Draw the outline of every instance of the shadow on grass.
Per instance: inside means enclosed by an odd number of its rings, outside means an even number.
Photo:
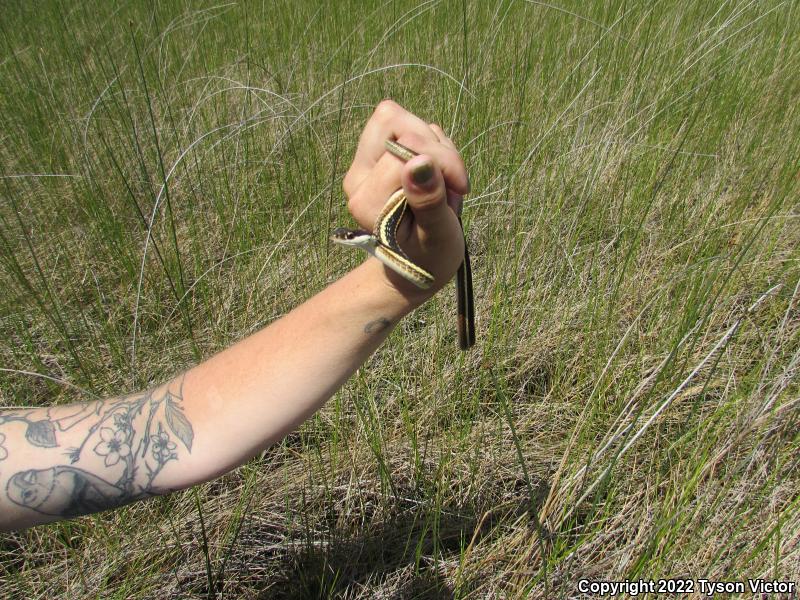
[[[285,545],[277,558],[274,552],[258,553],[247,561],[253,567],[253,561],[280,562],[278,573],[255,586],[261,599],[301,599],[343,597],[373,597],[379,589],[381,598],[406,599],[451,599],[456,597],[453,588],[439,573],[436,559],[448,561],[448,572],[474,537],[476,542],[493,528],[492,519],[481,520],[476,511],[468,509],[455,510],[444,507],[439,511],[408,509],[381,523],[373,525],[366,524],[350,535],[333,526],[325,538],[296,543],[287,550]],[[467,579],[461,582],[462,591],[471,587],[471,582]]]
[[[180,593],[188,592],[199,598],[212,598],[223,592],[225,596],[283,600],[321,598],[454,599],[478,590],[487,573],[474,572],[474,559],[467,559],[464,571],[459,570],[467,549],[481,553],[494,546],[493,537],[508,534],[501,525],[516,522],[523,514],[537,513],[547,493],[547,481],[537,479],[530,484],[518,477],[493,479],[478,497],[464,505],[453,500],[438,506],[434,500],[439,494],[434,490],[400,486],[395,495],[385,496],[368,489],[352,490],[346,499],[338,495],[309,497],[301,492],[293,508],[265,505],[249,511],[236,542],[229,547],[223,573],[215,566],[213,581],[214,592],[209,593],[208,581],[195,562],[192,574],[183,573],[178,578]],[[540,538],[532,518],[527,523],[531,535]]]
[[[501,509],[487,512],[487,508],[443,506],[437,510],[408,502],[399,513],[378,523],[361,525],[355,533],[348,535],[335,526],[331,526],[328,537],[297,543],[294,549],[284,550],[280,575],[261,587],[258,595],[260,599],[363,598],[381,597],[399,600],[455,599],[473,590],[480,584],[482,575],[465,569],[454,588],[452,578],[467,548],[495,535],[498,531],[497,526],[526,512],[533,506],[536,511],[542,498],[536,498],[532,504],[524,484],[519,482],[514,499]]]

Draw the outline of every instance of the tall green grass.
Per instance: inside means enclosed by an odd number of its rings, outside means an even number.
[[[448,290],[412,315],[328,405],[298,432],[239,470],[188,492],[100,515],[0,537],[0,596],[15,598],[80,597],[568,597],[579,579],[800,577],[799,288],[800,14],[792,1],[540,2],[529,0],[316,3],[311,1],[111,3],[91,1],[6,4],[0,19],[0,403],[38,406],[121,393],[162,381],[278,318],[362,259],[329,246],[328,231],[349,221],[340,186],[364,122],[381,99],[390,97],[449,132],[463,153],[473,188],[464,212],[475,275],[479,344],[469,355],[456,351],[453,301]]]

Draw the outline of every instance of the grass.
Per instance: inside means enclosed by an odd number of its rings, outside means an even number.
[[[340,187],[362,125],[384,96],[446,128],[463,152],[473,186],[464,211],[475,275],[479,344],[469,355],[455,351],[453,298],[445,292],[410,317],[354,378],[301,430],[238,470],[193,490],[108,513],[0,537],[0,594],[9,598],[334,597],[552,598],[573,596],[579,578],[800,579],[799,224],[800,152],[800,18],[794,1],[542,2],[520,0],[322,3],[276,0],[268,2],[17,3],[2,10],[0,71],[0,404],[39,406],[131,391],[165,379],[271,322],[342,274],[362,257],[330,247],[328,231],[349,221]]]

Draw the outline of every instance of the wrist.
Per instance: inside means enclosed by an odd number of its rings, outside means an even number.
[[[386,267],[374,257],[370,257],[352,272],[363,278],[365,282],[373,291],[375,300],[379,303],[386,312],[395,316],[398,320],[413,311],[430,298],[436,292],[421,289]]]

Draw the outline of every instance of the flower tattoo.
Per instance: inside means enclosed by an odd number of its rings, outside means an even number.
[[[121,459],[130,455],[131,451],[130,445],[126,441],[126,436],[124,432],[119,430],[115,431],[109,428],[102,428],[100,431],[101,442],[93,449],[99,456],[105,456],[105,466],[111,466],[116,465]]]
[[[176,448],[176,444],[170,440],[169,435],[161,429],[157,434],[153,436],[152,441],[153,444],[152,451],[154,458],[160,463],[164,463],[177,457],[174,451]]]

